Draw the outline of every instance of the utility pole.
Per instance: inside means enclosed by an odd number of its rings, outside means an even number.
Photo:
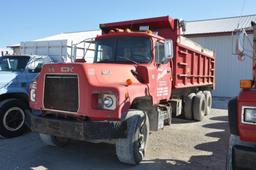
[[[255,82],[256,78],[256,24],[253,20],[251,23],[253,30],[253,79]]]

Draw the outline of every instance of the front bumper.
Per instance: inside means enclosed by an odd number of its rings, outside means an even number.
[[[78,140],[105,140],[110,139],[125,138],[127,135],[127,122],[115,121],[83,121],[52,118],[31,115],[31,130],[35,132],[62,137]]]
[[[232,153],[233,161],[232,163],[233,169],[248,169],[255,170],[256,168],[256,149],[251,147],[239,145],[237,145],[233,147],[233,155]]]
[[[227,156],[227,169],[230,170],[242,169],[255,170],[256,168],[256,144],[254,143],[241,141],[239,136],[230,134],[230,136],[228,153]]]

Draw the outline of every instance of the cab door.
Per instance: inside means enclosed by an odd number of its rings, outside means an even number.
[[[156,85],[156,97],[158,101],[166,99],[168,100],[170,97],[171,93],[172,79],[172,75],[170,63],[170,60],[166,60],[165,57],[165,52],[164,43],[160,42],[156,42],[155,49],[156,64],[157,68]]]

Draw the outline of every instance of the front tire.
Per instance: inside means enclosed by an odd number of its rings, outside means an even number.
[[[116,153],[119,160],[124,163],[135,165],[135,164],[139,164],[143,159],[145,155],[146,151],[147,144],[149,132],[149,122],[147,114],[142,111],[137,110],[133,110],[128,112],[127,117],[125,121],[127,121],[127,137],[125,138],[118,139],[117,143],[116,144]]]
[[[5,138],[9,138],[16,137],[21,135],[27,130],[26,121],[26,110],[29,110],[28,105],[21,101],[17,99],[8,99],[4,101],[3,100],[0,106],[0,135]]]

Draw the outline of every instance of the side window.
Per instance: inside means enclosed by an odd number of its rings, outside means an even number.
[[[158,42],[156,42],[155,50],[156,62],[158,64],[165,64],[169,61],[165,61],[163,60],[165,56],[164,45],[164,43]]]

